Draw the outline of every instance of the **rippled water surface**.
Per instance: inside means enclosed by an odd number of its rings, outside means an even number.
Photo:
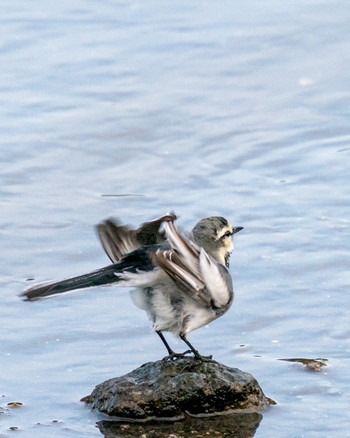
[[[200,217],[220,214],[246,229],[237,236],[231,267],[236,295],[234,305],[224,317],[190,335],[190,339],[203,354],[213,354],[217,360],[252,373],[277,405],[264,412],[255,437],[349,437],[350,364],[349,263],[350,51],[350,5],[344,0],[332,3],[321,0],[221,2],[91,1],[3,1],[0,6],[0,155],[0,208],[1,262],[0,426],[3,436],[14,434],[10,427],[18,427],[26,437],[101,437],[95,423],[101,418],[78,401],[99,383],[164,355],[164,348],[150,329],[145,315],[131,304],[127,291],[99,288],[35,303],[23,303],[17,296],[28,284],[83,273],[109,263],[94,233],[94,224],[111,215],[135,225],[173,209],[180,215],[179,224],[190,229]],[[329,359],[319,372],[308,371],[302,363],[277,359]],[[22,407],[9,407],[8,402],[23,402]],[[172,340],[176,349],[182,349],[180,342]]]

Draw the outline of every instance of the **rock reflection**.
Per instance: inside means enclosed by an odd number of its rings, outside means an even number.
[[[144,436],[148,438],[185,438],[189,437],[194,438],[205,437],[212,438],[229,437],[242,438],[253,437],[262,419],[262,414],[256,413],[245,413],[215,416],[203,418],[196,418],[187,416],[185,420],[173,423],[166,422],[136,423],[130,423],[111,421],[101,421],[97,423],[98,427],[105,438],[131,438]]]

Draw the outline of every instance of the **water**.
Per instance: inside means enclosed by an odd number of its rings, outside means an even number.
[[[349,99],[350,80],[349,31],[350,6],[343,0],[332,4],[321,0],[286,2],[158,2],[121,1],[29,2],[4,0],[1,5],[0,81],[1,179],[0,191],[1,277],[1,350],[0,421],[3,437],[14,433],[9,428],[17,426],[25,437],[101,437],[95,423],[102,418],[78,401],[103,380],[128,372],[143,363],[163,356],[166,352],[156,336],[150,333],[145,315],[132,305],[127,293],[108,288],[82,292],[38,303],[23,303],[17,296],[28,284],[83,273],[109,263],[94,234],[93,225],[113,214],[134,225],[173,209],[180,216],[179,224],[190,229],[199,218],[217,213],[246,228],[237,237],[231,264],[236,296],[232,309],[222,318],[190,335],[191,342],[204,354],[213,354],[216,359],[254,374],[266,394],[279,403],[264,413],[255,437],[349,437],[350,342],[349,311],[349,156],[350,152]],[[277,360],[284,358],[326,358],[328,364],[318,372],[306,371],[302,364]],[[24,405],[13,409],[6,404],[17,400]],[[177,350],[183,347],[176,341],[171,341]]]

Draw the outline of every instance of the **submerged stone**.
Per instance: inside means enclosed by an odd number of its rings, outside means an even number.
[[[187,415],[219,414],[240,410],[258,411],[274,403],[271,399],[265,396],[257,381],[251,375],[236,368],[231,368],[215,361],[202,361],[189,357],[173,360],[162,360],[145,364],[124,376],[110,379],[101,384],[97,385],[92,394],[81,400],[108,415],[131,420],[172,419],[183,419]]]
[[[321,371],[321,368],[327,366],[326,361],[327,363],[328,359],[320,358],[313,359],[301,358],[285,358],[279,360],[285,361],[299,363],[303,364],[306,370],[318,372]]]

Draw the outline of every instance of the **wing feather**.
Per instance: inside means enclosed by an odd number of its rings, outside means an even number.
[[[126,225],[121,225],[116,219],[109,219],[97,225],[97,232],[102,245],[110,260],[115,263],[120,261],[126,255],[146,245],[151,245],[163,242],[165,241],[164,233],[159,230],[163,222],[176,219],[176,215],[174,213],[170,213],[154,220],[143,223],[138,229],[133,229]]]
[[[172,221],[164,223],[164,226],[168,241],[173,251],[181,256],[182,263],[192,272],[198,275],[199,273],[199,250],[197,246],[192,242],[188,240],[178,232]]]
[[[200,257],[200,268],[203,280],[206,286],[212,297],[215,306],[220,307],[224,306],[230,299],[230,290],[227,283],[223,277],[218,266],[210,257],[203,248],[201,248]]]
[[[232,286],[231,279],[225,267],[220,265],[206,253],[204,249],[199,247],[194,243],[179,233],[171,220],[164,223],[164,227],[171,250],[164,251],[159,249],[152,256],[154,263],[156,264],[169,275],[183,293],[204,305],[216,309],[226,306],[232,299]]]

